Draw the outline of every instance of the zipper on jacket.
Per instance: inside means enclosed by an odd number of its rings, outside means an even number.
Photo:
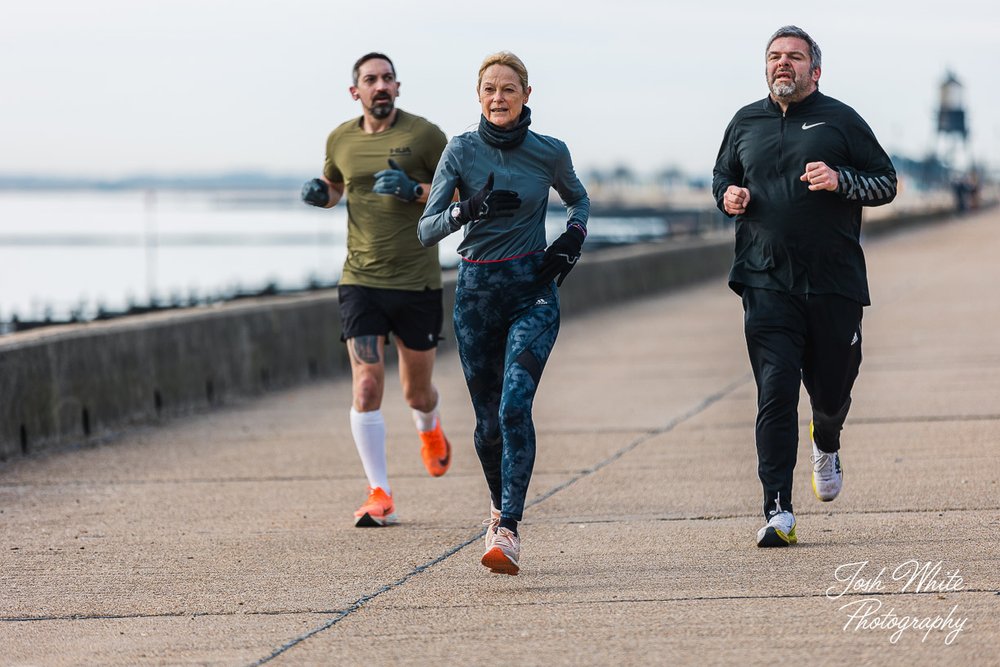
[[[781,172],[781,164],[783,156],[783,144],[786,125],[786,112],[782,112],[779,135],[778,158],[776,164],[776,172],[780,174]]]
[[[499,183],[495,184],[495,189],[513,189],[510,177],[510,170],[506,163],[504,151],[499,148],[495,148],[498,158],[499,165],[502,167],[501,173],[497,174],[498,177],[502,176],[504,179],[505,185],[501,186]]]

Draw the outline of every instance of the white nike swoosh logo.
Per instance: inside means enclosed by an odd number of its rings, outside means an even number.
[[[817,126],[825,124],[825,120],[824,122],[820,122],[811,124],[803,123],[802,128],[802,130],[807,130]]]

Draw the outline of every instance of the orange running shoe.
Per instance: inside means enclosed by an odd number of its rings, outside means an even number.
[[[395,510],[392,496],[388,494],[380,487],[368,487],[369,495],[365,503],[354,512],[356,527],[378,527],[397,524],[398,520]]]
[[[442,429],[440,419],[437,419],[437,425],[430,431],[418,432],[422,443],[421,453],[424,465],[431,476],[438,477],[444,475],[450,467],[451,459],[451,446]]]
[[[519,571],[520,543],[520,538],[509,529],[499,526],[493,536],[492,543],[481,559],[481,564],[488,568],[494,573],[512,575],[517,575]]]

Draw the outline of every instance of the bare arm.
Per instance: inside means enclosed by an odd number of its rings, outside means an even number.
[[[337,204],[343,196],[345,186],[343,182],[339,183],[334,183],[330,181],[324,176],[320,178],[327,184],[327,188],[329,195],[329,202],[324,208],[331,208]]]
[[[302,189],[301,198],[308,205],[324,208],[331,208],[342,198],[344,190],[344,183],[335,183],[330,181],[325,175],[321,177],[312,179],[304,184]]]

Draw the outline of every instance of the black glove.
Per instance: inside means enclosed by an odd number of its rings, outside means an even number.
[[[304,202],[311,205],[319,207],[325,207],[329,204],[330,198],[327,184],[322,179],[316,178],[305,183],[302,189],[301,197]]]
[[[545,284],[549,283],[558,276],[557,286],[561,286],[565,278],[575,265],[580,256],[582,247],[585,237],[582,231],[575,226],[570,227],[551,244],[545,251],[539,271],[539,278]]]
[[[485,186],[466,200],[460,201],[458,209],[459,213],[456,220],[463,225],[473,220],[481,220],[505,217],[512,217],[521,204],[521,200],[517,192],[509,190],[493,190],[494,178],[494,172],[490,172]]]
[[[419,186],[418,182],[410,178],[394,160],[388,159],[389,169],[374,173],[375,181],[373,192],[380,194],[393,196],[405,202],[412,202],[422,193],[418,191]]]

